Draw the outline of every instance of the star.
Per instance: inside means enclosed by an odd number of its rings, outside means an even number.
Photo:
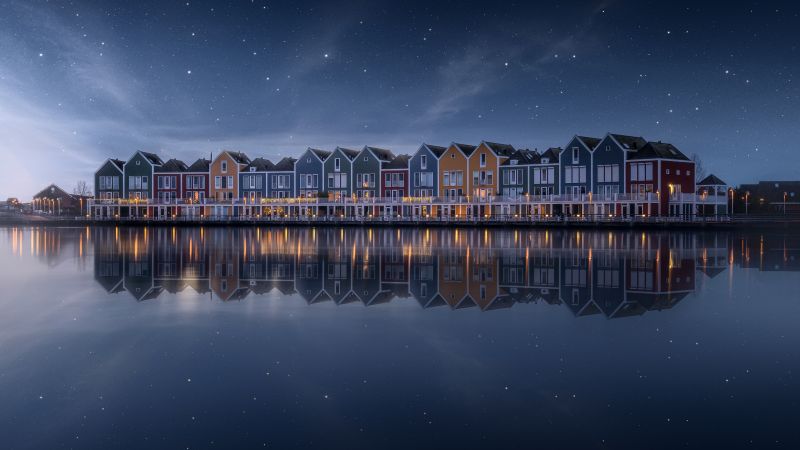
[[[187,74],[191,75],[190,74],[193,72],[191,70],[187,70]]]
[[[328,52],[327,54],[326,52],[324,55],[324,58],[328,58],[329,56]]]

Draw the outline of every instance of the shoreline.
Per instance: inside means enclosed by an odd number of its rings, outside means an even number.
[[[522,220],[486,219],[478,221],[411,220],[357,219],[341,220],[313,220],[279,219],[275,220],[243,219],[228,220],[223,219],[183,220],[147,219],[127,220],[105,220],[66,218],[7,218],[0,218],[0,226],[34,226],[59,227],[82,226],[113,226],[136,227],[144,226],[159,227],[252,227],[275,226],[308,227],[358,227],[451,228],[566,228],[589,229],[634,229],[689,230],[695,229],[710,230],[727,230],[747,228],[785,228],[800,227],[800,218],[755,217],[721,221],[716,220],[674,221],[642,220],[617,220],[613,221],[571,220],[526,221]]]

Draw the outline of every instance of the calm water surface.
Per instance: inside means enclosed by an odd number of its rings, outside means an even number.
[[[800,234],[508,230],[235,228],[0,228],[0,449],[99,448],[610,448],[799,448],[800,409]]]

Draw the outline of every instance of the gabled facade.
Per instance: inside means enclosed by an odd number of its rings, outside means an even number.
[[[469,156],[468,161],[468,165],[471,176],[469,179],[468,191],[473,198],[480,199],[485,199],[497,195],[499,185],[498,181],[499,167],[506,160],[516,151],[513,146],[506,144],[501,144],[484,141]]]
[[[285,157],[275,164],[272,168],[267,171],[267,194],[269,198],[291,198],[295,196],[294,191],[295,177],[294,170],[296,159],[288,157]]]
[[[200,158],[191,164],[183,174],[183,178],[182,182],[184,195],[185,200],[195,203],[203,203],[209,195],[209,172],[211,161],[205,158]]]
[[[268,197],[267,190],[267,172],[273,168],[274,164],[270,161],[264,158],[255,158],[239,173],[239,196],[247,203],[253,204],[260,203],[262,199]]]
[[[694,197],[696,189],[694,176],[695,163],[673,145],[660,142],[649,142],[639,150],[630,154],[626,166],[626,183],[634,201],[628,207],[627,215],[691,216],[694,214]]]
[[[239,211],[232,206],[225,205],[224,203],[233,203],[234,199],[239,198],[239,174],[249,165],[251,161],[249,157],[243,153],[230,151],[222,151],[212,162],[209,170],[210,182],[209,197],[215,202],[224,204],[216,205],[207,214],[215,216],[233,216]]]
[[[468,195],[469,171],[468,158],[474,152],[477,147],[471,145],[456,143],[455,142],[450,144],[442,155],[439,160],[439,196],[449,201],[454,202],[462,199]],[[466,213],[466,206],[461,206],[451,205],[442,207],[441,216],[465,217]]]
[[[393,201],[400,201],[405,197],[409,197],[409,169],[408,164],[410,159],[410,155],[399,155],[389,162],[383,163],[381,169],[380,192],[380,196]]]
[[[591,192],[592,184],[592,162],[593,150],[599,144],[600,139],[576,135],[572,139],[565,147],[559,156],[560,170],[560,190],[562,195],[566,195],[575,198],[579,198]]]
[[[188,170],[188,166],[182,161],[175,159],[170,159],[161,166],[155,168],[154,179],[154,199],[159,203],[166,204],[170,203],[175,204],[177,199],[183,199],[183,191],[182,184],[183,178],[182,174]]]
[[[629,155],[636,152],[647,144],[645,138],[639,137],[608,133],[595,147],[593,154],[592,187],[589,192],[601,199],[612,199],[619,194],[626,192],[624,175],[625,165]]]
[[[336,200],[346,197],[350,197],[353,192],[352,179],[353,165],[353,161],[360,153],[356,150],[341,147],[337,147],[324,162],[325,184],[325,188],[329,199]]]
[[[296,160],[294,169],[295,179],[295,191],[297,196],[303,198],[314,198],[322,196],[326,192],[324,172],[324,162],[331,154],[331,152],[310,147]]]
[[[107,159],[95,173],[94,178],[95,198],[99,200],[114,200],[122,198],[124,189],[123,182],[123,169],[125,162],[117,159]]]
[[[159,156],[148,152],[138,151],[124,164],[124,197],[128,199],[136,199],[143,200],[153,198],[153,176],[156,168],[164,164]]]
[[[250,164],[251,160],[244,153],[225,150],[221,152],[212,162],[210,168],[211,187],[210,188],[210,197],[216,201],[232,200],[239,197],[239,174]]]
[[[529,182],[530,180],[529,194],[537,196],[549,196],[561,194],[559,181],[560,177],[559,162],[559,158],[562,152],[562,148],[550,148],[537,157],[538,161],[530,166],[530,173]]]
[[[415,154],[408,160],[409,176],[409,195],[413,197],[439,197],[439,159],[448,148],[427,144],[422,144]]]
[[[505,161],[500,165],[499,172],[499,191],[501,196],[508,199],[515,199],[526,194],[530,193],[530,186],[529,181],[530,167],[539,160],[539,155],[537,152],[528,150],[517,150]]]
[[[353,187],[358,198],[371,198],[380,197],[381,185],[381,170],[383,165],[392,161],[395,156],[390,150],[375,147],[365,146],[353,161]]]

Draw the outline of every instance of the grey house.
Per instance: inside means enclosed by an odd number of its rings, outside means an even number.
[[[239,197],[247,200],[252,203],[256,202],[260,202],[262,198],[268,197],[267,192],[267,171],[273,168],[274,164],[266,158],[254,158],[246,167],[239,172]]]
[[[152,197],[153,187],[153,175],[155,168],[163,165],[163,162],[159,156],[155,154],[141,151],[137,151],[124,165],[124,197],[130,199],[148,199]]]
[[[123,184],[124,166],[125,162],[117,159],[107,159],[95,173],[94,180],[95,199],[116,199],[123,198]]]
[[[353,192],[352,183],[352,169],[353,161],[360,153],[356,150],[339,147],[338,146],[324,162],[325,185],[325,189],[329,197],[334,200],[351,196]]]
[[[330,151],[321,150],[309,147],[295,162],[294,170],[295,176],[295,191],[297,196],[303,198],[312,197],[317,197],[326,192],[324,165],[325,160],[331,155]]]
[[[524,149],[514,151],[507,160],[500,164],[499,172],[499,189],[500,195],[510,198],[517,198],[525,194],[530,193],[530,186],[529,182],[530,172],[530,166],[539,161],[540,156],[537,152]]]
[[[563,149],[555,147],[556,148],[550,148],[539,156],[537,161],[530,168],[530,187],[528,192],[532,195],[557,195],[561,193],[559,181],[560,177],[559,162],[559,157]]]
[[[389,150],[375,147],[365,146],[353,161],[353,185],[356,195],[360,198],[373,198],[379,195],[380,191],[381,169],[383,164],[390,162],[395,158],[394,154]]]
[[[559,156],[561,189],[560,190],[562,194],[577,198],[590,192],[592,187],[592,161],[593,151],[600,141],[600,139],[591,137],[579,136],[575,135],[572,139],[565,147]]]
[[[448,148],[429,144],[422,144],[415,154],[409,159],[409,195],[413,197],[439,197],[439,158]]]
[[[294,170],[296,159],[289,157],[284,157],[271,168],[267,170],[267,189],[268,197],[273,198],[289,198],[294,197],[294,179],[295,175]]]
[[[635,152],[645,146],[647,142],[644,138],[639,137],[608,133],[595,148],[593,154],[592,187],[591,192],[601,198],[613,198],[616,194],[625,193],[625,164],[630,152]]]

